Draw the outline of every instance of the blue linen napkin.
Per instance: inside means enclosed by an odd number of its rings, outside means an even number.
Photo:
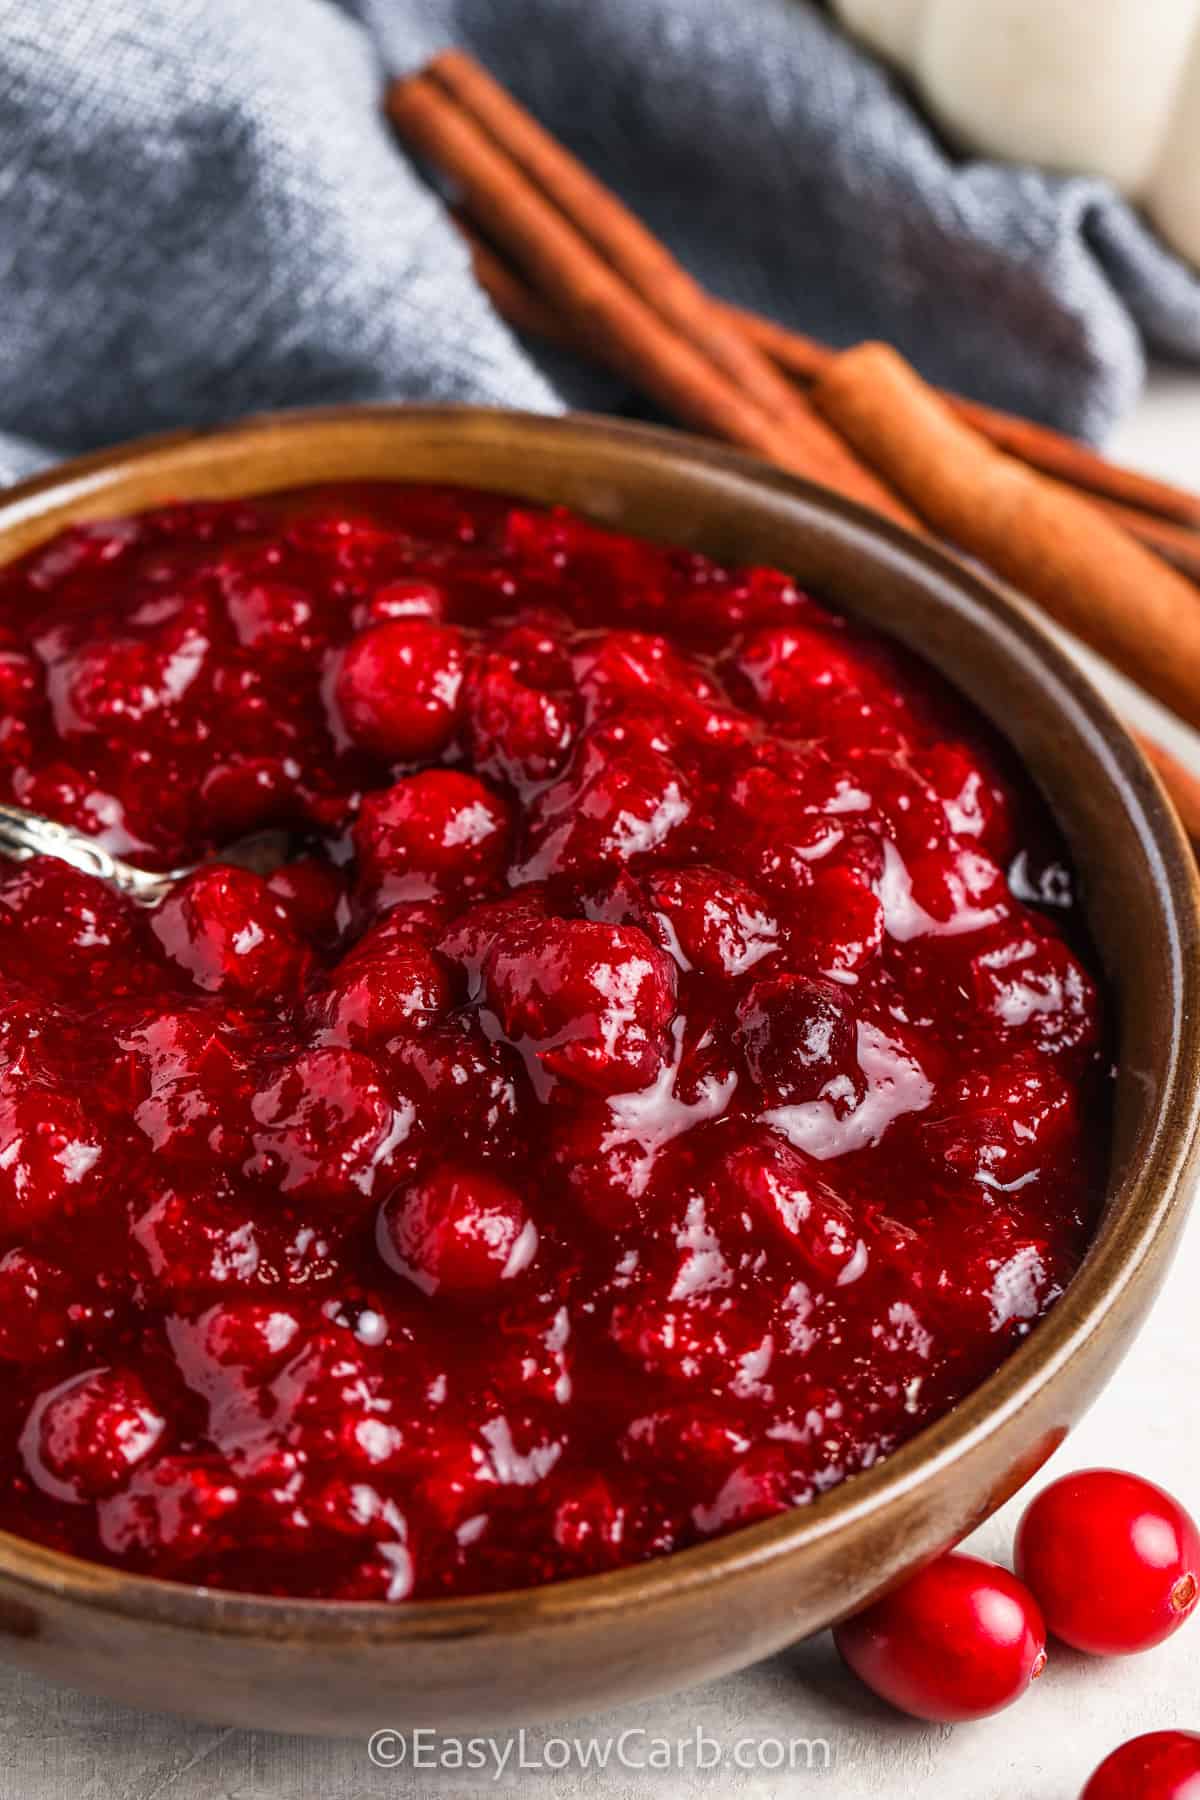
[[[1097,437],[1137,394],[1146,347],[1200,361],[1200,283],[1103,184],[951,158],[891,79],[803,0],[101,0],[0,0],[0,479],[48,458],[155,429],[279,405],[406,397],[549,408],[631,404],[616,382],[517,341],[489,309],[436,194],[393,141],[379,109],[385,71],[411,69],[446,42],[470,47],[646,219],[714,290],[837,343],[885,334],[936,380]]]

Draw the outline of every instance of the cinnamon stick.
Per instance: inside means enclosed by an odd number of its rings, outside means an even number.
[[[737,324],[729,323],[704,291],[638,217],[576,159],[474,59],[459,50],[445,50],[433,59],[425,73],[454,97],[642,299],[695,346],[770,416],[791,423],[796,413],[796,389]]]
[[[574,216],[568,218],[512,154],[510,136],[519,150],[527,149],[524,132],[512,132],[507,112],[490,105],[486,124],[465,108],[460,98],[427,73],[391,84],[387,111],[404,139],[460,186],[470,213],[527,274],[584,339],[591,351],[685,422],[757,452],[793,472],[811,476],[911,528],[915,518],[775,370],[770,375],[787,396],[787,413],[746,391],[713,356],[712,307],[701,290],[695,289],[696,307],[688,308],[686,286],[674,285],[667,317],[597,250]],[[453,57],[448,65],[461,84],[463,58]]]
[[[1194,588],[1084,498],[994,448],[965,422],[888,346],[871,342],[840,354],[813,385],[813,399],[822,412],[940,534],[976,556],[1037,601],[1060,622],[1192,724],[1200,725],[1200,608]]]
[[[1146,545],[1200,585],[1200,531],[1113,495],[1143,494],[1181,515],[1193,504],[1200,513],[1200,499],[1115,464],[1109,464],[1082,445],[1051,430],[946,394],[956,413],[988,435],[990,441],[1033,465],[1059,474],[1072,485],[1082,485],[1094,503]],[[578,333],[474,232],[468,220],[460,216],[458,222],[471,247],[475,275],[499,312],[515,329],[570,353],[587,355]],[[747,321],[747,327],[769,350],[778,335],[811,346],[811,353],[793,357],[792,365],[807,372],[805,379],[828,367],[836,353],[740,309],[723,307],[731,318]],[[1107,477],[1103,491],[1096,484],[1096,468]]]
[[[1147,759],[1155,770],[1174,805],[1185,830],[1194,844],[1200,845],[1200,779],[1171,752],[1139,730],[1127,727]]]
[[[998,447],[1065,482],[1124,505],[1187,526],[1200,526],[1200,495],[1113,462],[1072,437],[1031,420],[940,390],[953,409]],[[722,312],[785,369],[804,382],[812,382],[824,372],[837,352],[817,341],[745,309],[717,301]]]

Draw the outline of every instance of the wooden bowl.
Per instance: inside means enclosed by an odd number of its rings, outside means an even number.
[[[1149,768],[1088,680],[1021,608],[948,556],[828,494],[739,456],[672,433],[583,418],[556,420],[494,412],[389,408],[288,415],[106,451],[20,485],[0,501],[0,561],[29,549],[69,522],[138,510],[177,498],[231,496],[332,479],[384,478],[456,481],[566,504],[633,532],[695,546],[722,558],[772,562],[923,654],[1004,731],[1050,800],[1083,878],[1087,915],[1112,987],[1119,1051],[1112,1168],[1100,1233],[1065,1297],[994,1376],[893,1456],[807,1507],[642,1566],[526,1592],[389,1607],[237,1596],[131,1576],[0,1534],[0,1655],[39,1673],[137,1704],[258,1727],[363,1736],[380,1726],[495,1727],[586,1712],[723,1674],[835,1621],[977,1525],[1037,1470],[1114,1369],[1157,1290],[1184,1217],[1199,1125],[1195,1076],[1200,1028],[1197,877],[1187,841]]]

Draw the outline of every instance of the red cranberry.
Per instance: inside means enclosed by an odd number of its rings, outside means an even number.
[[[513,876],[521,883],[539,881],[556,874],[581,877],[610,873],[613,866],[667,854],[667,847],[682,843],[693,806],[692,788],[679,765],[651,743],[644,743],[629,725],[611,725],[586,733],[564,775],[540,793],[528,808],[519,862]]]
[[[300,934],[311,943],[328,946],[337,942],[345,922],[346,890],[342,878],[331,866],[313,857],[288,862],[268,878],[268,887],[284,904]]]
[[[265,1274],[261,1236],[246,1211],[234,1208],[222,1192],[167,1186],[146,1201],[139,1195],[130,1207],[130,1261],[135,1280],[150,1302],[170,1307],[184,1305],[225,1288],[249,1286]]]
[[[379,1244],[385,1260],[427,1294],[442,1292],[455,1296],[492,1292],[524,1271],[536,1255],[538,1236],[519,1196],[510,1186],[481,1170],[447,1167],[391,1197],[381,1214]]]
[[[753,1140],[728,1156],[720,1167],[719,1186],[722,1194],[748,1208],[753,1221],[769,1230],[774,1240],[799,1253],[808,1273],[825,1285],[846,1286],[862,1277],[868,1265],[868,1253],[852,1211],[806,1157],[773,1137]]]
[[[739,977],[779,949],[780,926],[753,890],[735,877],[704,867],[651,874],[646,883],[650,899],[667,923],[666,943],[673,941],[683,966],[713,977]]]
[[[1096,1040],[1096,996],[1094,984],[1073,953],[1058,939],[1022,928],[1003,935],[992,948],[981,951],[970,964],[975,1005],[1003,1036],[1017,1045],[1027,1044],[1044,1053],[1057,1054],[1090,1047]]]
[[[505,801],[473,776],[449,770],[429,770],[366,798],[353,834],[361,885],[377,904],[474,893],[494,883],[503,871],[508,849],[509,816]]]
[[[425,945],[415,938],[393,942],[374,955],[355,954],[331,973],[327,989],[317,1000],[326,1042],[364,1048],[393,1037],[412,1021],[425,1020],[446,1009],[451,998],[447,972]]]
[[[126,1489],[101,1500],[97,1510],[101,1541],[111,1553],[175,1571],[200,1557],[211,1559],[240,1544],[235,1524],[241,1497],[228,1467],[220,1457],[168,1456],[135,1471]]]
[[[1046,1665],[1045,1628],[1033,1595],[1007,1571],[962,1553],[952,1553],[925,1568],[904,1585],[833,1630],[835,1642],[844,1660],[867,1686],[898,1709],[927,1720],[950,1723],[976,1719],[1000,1710],[1018,1700]]]
[[[397,620],[422,620],[440,624],[446,609],[446,595],[444,589],[431,580],[398,578],[384,582],[372,595],[366,610],[367,622],[374,624]]]
[[[165,1420],[155,1409],[142,1381],[132,1372],[103,1368],[72,1378],[36,1401],[21,1437],[21,1447],[27,1470],[39,1487],[56,1498],[80,1501],[115,1491],[156,1448],[165,1431]]]
[[[179,885],[152,917],[152,929],[163,950],[202,990],[255,1000],[285,1000],[296,995],[309,968],[310,954],[297,936],[285,907],[271,892],[263,878],[246,870],[218,864],[202,868]]]
[[[12,1238],[48,1225],[61,1215],[95,1198],[103,1180],[106,1159],[103,1142],[79,1101],[65,1094],[32,1087],[16,1095],[0,1090],[0,1236]]]
[[[485,658],[470,683],[467,701],[468,735],[472,759],[479,771],[524,790],[551,778],[561,770],[576,734],[574,696],[528,683],[509,656],[496,655]]]
[[[833,984],[795,974],[756,980],[737,1008],[737,1036],[751,1077],[770,1106],[815,1101],[834,1080],[841,1080],[851,1098],[860,1080],[855,1015],[844,991]]]
[[[238,641],[244,647],[267,655],[282,654],[293,659],[302,658],[311,652],[313,641],[309,628],[313,622],[314,608],[312,596],[299,586],[276,580],[256,580],[242,573],[231,571],[223,583],[225,604]]]
[[[357,744],[392,762],[435,756],[447,746],[456,729],[465,662],[465,642],[457,630],[416,620],[401,619],[379,625],[357,637],[346,650],[336,681],[336,702],[348,733]]]
[[[840,868],[819,869],[809,886],[798,897],[789,921],[791,932],[791,960],[803,970],[842,982],[857,981],[863,971],[868,970],[882,949],[884,938],[884,909],[870,885],[852,870]]]
[[[647,1087],[663,1064],[667,1027],[674,1013],[675,971],[670,959],[635,928],[547,918],[494,944],[485,959],[484,980],[487,997],[510,1041],[532,1053],[543,1069],[602,1094]]]
[[[60,1268],[41,1257],[21,1249],[11,1249],[0,1258],[0,1361],[16,1364],[32,1364],[63,1351],[71,1335],[70,1308],[75,1289],[71,1278]]]
[[[1133,1474],[1096,1468],[1067,1475],[1043,1490],[1027,1508],[1017,1533],[1015,1556],[1017,1570],[1035,1593],[1051,1632],[1074,1648],[1096,1655],[1126,1654],[1151,1648],[1173,1634],[1190,1616],[1200,1598],[1200,1535],[1190,1515],[1163,1490]]]
[[[20,978],[36,968],[40,985],[72,1002],[93,996],[106,1001],[134,991],[141,985],[142,939],[134,909],[102,883],[47,857],[0,873],[0,963]],[[95,828],[87,821],[83,829]]]
[[[350,1049],[328,1048],[303,1053],[295,1058],[255,1098],[251,1108],[259,1129],[254,1137],[259,1170],[277,1177],[281,1193],[345,1207],[361,1207],[371,1194],[387,1156],[405,1136],[412,1119],[396,1114],[382,1087],[375,1064],[365,1055]]]
[[[213,1159],[228,1166],[245,1154],[248,1143],[250,1087],[245,1064],[217,1029],[218,1019],[211,1012],[164,1011],[145,1024],[139,1024],[118,1039],[119,1046],[133,1058],[137,1101],[132,1118],[156,1151],[202,1161]]]
[[[1083,1791],[1080,1800],[1200,1800],[1200,1734],[1177,1730],[1163,1730],[1145,1734],[1128,1741],[1112,1752],[1095,1771]]]

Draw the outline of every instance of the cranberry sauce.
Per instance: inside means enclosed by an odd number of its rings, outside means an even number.
[[[505,500],[463,491],[375,484],[192,507],[72,530],[0,575],[0,792],[87,830],[146,865],[174,866],[268,824],[292,831],[296,856],[269,878],[214,863],[150,912],[50,860],[0,866],[0,1526],[136,1570],[231,1588],[381,1601],[516,1587],[638,1561],[805,1502],[885,1455],[992,1371],[1062,1290],[1082,1255],[1105,1173],[1108,1091],[1099,1002],[1060,847],[1027,783],[938,680],[765,568],[730,569]]]

